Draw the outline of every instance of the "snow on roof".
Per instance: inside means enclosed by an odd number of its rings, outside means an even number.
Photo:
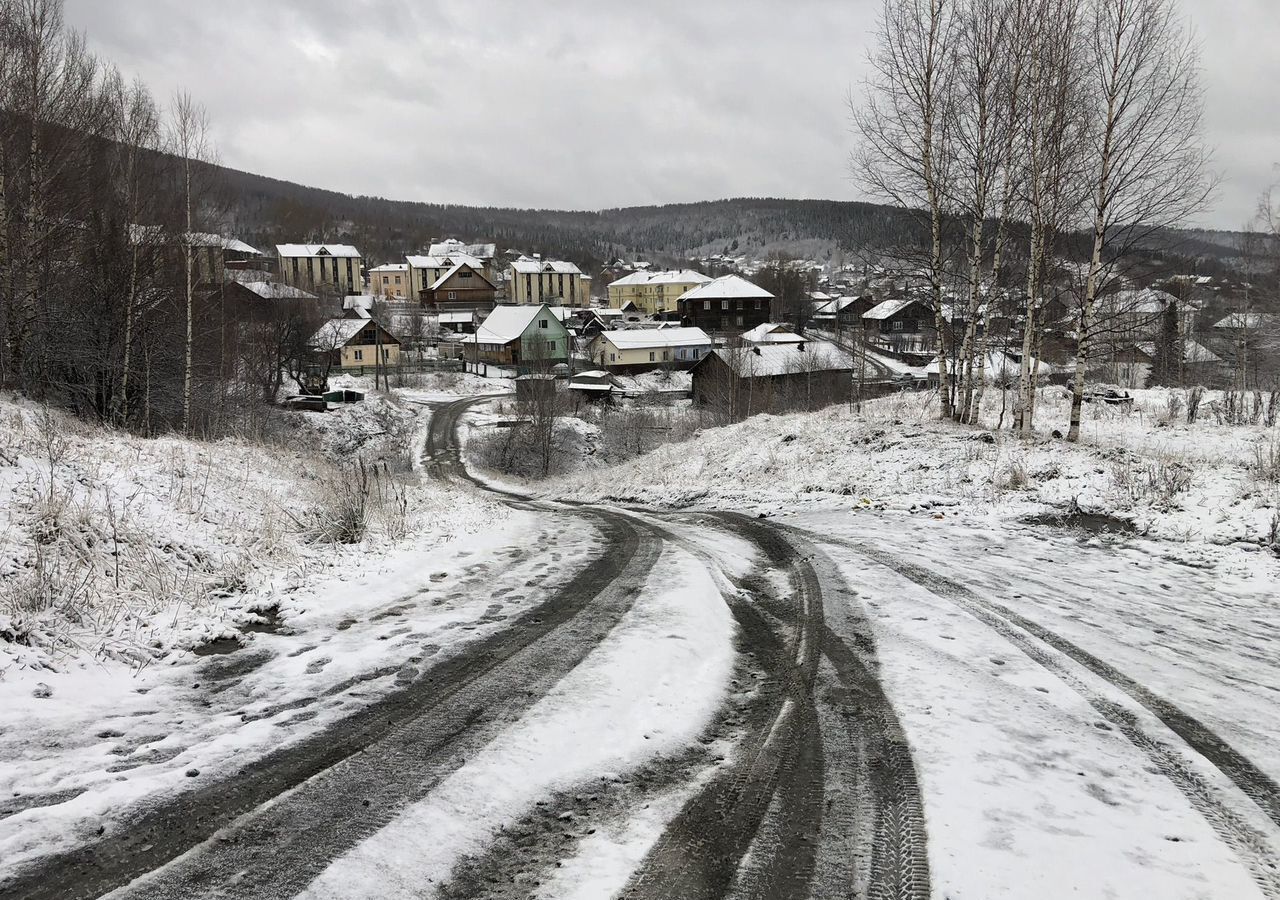
[[[878,304],[863,314],[861,318],[869,320],[885,320],[891,318],[914,303],[921,302],[917,298],[906,297],[886,300]]]
[[[492,259],[496,254],[496,245],[492,243],[484,243],[468,244],[456,239],[448,239],[444,241],[433,244],[429,247],[427,256],[432,257],[445,257],[457,254],[484,259]]]
[[[369,270],[370,274],[375,273],[399,273],[406,272],[409,268],[407,264],[385,264]]]
[[[708,276],[690,269],[683,270],[647,271],[638,271],[616,281],[612,282],[610,286],[630,286],[680,284],[702,285],[710,283],[712,279]]]
[[[448,324],[469,323],[474,321],[475,317],[475,313],[471,311],[451,311],[447,312],[439,312],[437,321],[441,324]]]
[[[1214,324],[1214,329],[1248,329],[1269,328],[1280,326],[1280,316],[1261,313],[1233,313]]]
[[[484,261],[479,257],[464,253],[418,256],[407,256],[406,259],[409,266],[416,269],[446,269],[461,263],[466,263],[478,270],[484,269]]]
[[[786,343],[800,343],[805,342],[805,338],[793,332],[790,327],[784,324],[764,323],[743,333],[741,337],[744,342],[755,344]]]
[[[316,296],[296,287],[278,282],[258,281],[248,281],[244,282],[238,282],[243,288],[264,299],[307,299],[316,300]]]
[[[512,262],[512,267],[518,274],[537,274],[542,273],[565,274],[573,274],[582,275],[581,271],[577,265],[571,262],[559,260],[542,260],[524,256]]]
[[[1193,340],[1187,340],[1184,345],[1183,359],[1184,363],[1202,363],[1206,364],[1221,363],[1222,359],[1202,344]],[[1143,342],[1135,345],[1150,358],[1155,359],[1158,352],[1157,345],[1153,342]]]
[[[762,298],[773,299],[773,294],[737,275],[727,275],[703,284],[683,295],[680,300],[696,300]]]
[[[497,306],[478,328],[471,342],[491,344],[506,344],[520,338],[538,316],[548,311],[548,307],[541,305],[529,306]]]
[[[700,327],[678,327],[677,328],[645,329],[601,332],[601,337],[620,350],[631,350],[685,346],[709,346],[712,342],[710,338]]]
[[[1155,315],[1162,313],[1170,302],[1176,302],[1176,298],[1166,292],[1150,288],[1139,290],[1123,290],[1107,297],[1104,302],[1108,309],[1136,314]]]
[[[356,318],[350,319],[331,319],[320,328],[311,339],[310,344],[315,347],[326,348],[331,348],[344,346],[352,340],[365,325],[368,320],[363,318]]]
[[[238,252],[252,255],[263,256],[261,252],[246,243],[235,238],[209,233],[191,233],[190,238],[193,246],[212,247],[220,247],[226,251]]]
[[[429,286],[429,290],[438,290],[447,280],[451,278],[462,269],[466,267],[479,274],[479,270],[476,265],[473,265],[469,262],[463,261],[456,264],[451,268],[439,276],[434,283]],[[495,287],[480,275],[481,279],[486,281],[491,287]]]
[[[277,253],[282,257],[290,258],[297,257],[313,257],[324,256],[344,258],[360,258],[361,254],[354,246],[341,244],[284,244],[276,246]]]
[[[735,350],[717,349],[712,353],[731,366],[742,377],[766,377],[806,371],[853,370],[855,362],[848,353],[832,343],[823,341],[811,341],[800,344],[774,344],[758,345]]]

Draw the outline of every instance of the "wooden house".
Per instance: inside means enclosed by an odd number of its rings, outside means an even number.
[[[428,309],[442,312],[479,311],[489,313],[495,308],[497,288],[484,274],[469,263],[463,262],[456,264],[425,289],[421,294],[423,306]]]
[[[694,403],[736,421],[759,413],[779,413],[797,410],[810,410],[850,400],[853,389],[854,360],[846,351],[829,342],[812,341],[799,343],[758,344],[716,349],[700,361],[692,370]]]
[[[392,366],[398,364],[400,353],[400,341],[389,331],[371,318],[359,316],[353,318],[331,319],[322,326],[308,343],[317,354],[328,357],[329,364],[337,368],[357,368],[377,365],[380,351],[382,365]]]
[[[519,368],[523,370],[538,370],[567,362],[569,353],[569,332],[546,304],[524,306],[497,306],[480,325],[474,334],[462,339],[467,360]]]
[[[739,333],[769,322],[774,295],[738,275],[727,275],[693,289],[679,298],[677,305],[681,323],[686,326],[700,328],[710,333]]]

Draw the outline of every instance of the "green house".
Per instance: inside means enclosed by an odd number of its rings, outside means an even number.
[[[549,369],[556,364],[567,362],[569,358],[570,334],[563,324],[546,304],[522,306],[500,306],[494,309],[472,335],[464,340],[467,358],[473,361],[533,371]]]

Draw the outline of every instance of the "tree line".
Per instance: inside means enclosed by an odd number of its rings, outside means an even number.
[[[924,252],[903,248],[904,268],[927,293],[936,317],[943,416],[972,422],[980,401],[986,352],[984,318],[1002,296],[1016,298],[1021,328],[1019,385],[1015,402],[1015,427],[1025,432],[1032,428],[1045,312],[1053,302],[1070,308],[1076,347],[1068,439],[1077,440],[1093,341],[1101,323],[1101,299],[1119,286],[1140,251],[1204,208],[1215,187],[1202,137],[1203,100],[1196,47],[1172,0],[884,0],[866,96],[849,98],[858,147],[851,160],[854,175],[866,189],[912,214],[926,238]]]
[[[271,340],[300,343],[281,334],[303,330],[299,320],[275,325],[272,334],[255,335],[227,305],[221,283],[223,201],[207,115],[187,93],[179,93],[162,105],[142,82],[125,80],[116,68],[88,52],[83,36],[66,26],[62,0],[0,0],[0,384],[92,419],[146,433],[173,429],[212,436],[233,430],[247,371],[271,372],[262,379],[278,378],[278,367],[259,363]]]

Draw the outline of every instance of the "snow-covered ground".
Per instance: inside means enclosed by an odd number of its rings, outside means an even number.
[[[1046,434],[1055,427],[1065,430],[1067,402],[1061,389],[1045,389],[1039,412],[1040,431],[1032,438],[938,422],[935,394],[904,394],[867,403],[860,414],[842,405],[811,414],[754,417],[740,424],[698,432],[691,440],[668,444],[619,467],[581,473],[545,485],[544,494],[582,500],[603,498],[664,506],[707,505],[763,511],[791,510],[814,504],[882,506],[898,509],[959,506],[991,512],[1009,519],[1072,507],[1129,520],[1139,532],[1178,541],[1241,545],[1246,550],[1274,544],[1280,524],[1280,474],[1264,462],[1280,456],[1280,427],[1218,425],[1207,408],[1194,426],[1168,416],[1169,392],[1140,391],[1134,409],[1087,405],[1081,444],[1073,445]],[[994,425],[999,419],[999,395],[987,395],[984,421]]]

